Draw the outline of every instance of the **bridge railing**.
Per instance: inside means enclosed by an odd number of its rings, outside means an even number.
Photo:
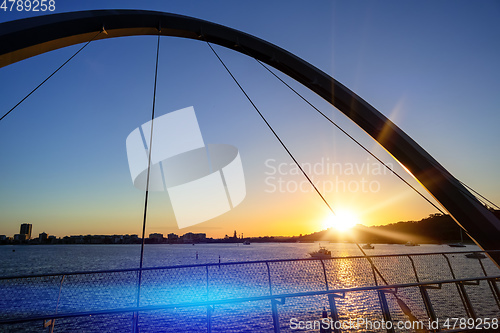
[[[138,269],[131,269],[5,277],[0,277],[0,327],[28,331],[45,323],[49,330],[52,324],[56,331],[131,331],[133,314],[138,314],[141,331],[258,331],[289,331],[300,322],[320,323],[324,317],[332,323],[369,323],[421,321],[427,325],[438,320],[441,328],[446,330],[444,318],[460,318],[478,320],[500,318],[500,295],[498,285],[500,271],[491,260],[479,258],[481,251],[338,257],[326,259],[308,259],[274,260],[145,268],[142,272],[140,305],[136,308]],[[388,285],[383,284],[374,267],[381,273]],[[351,330],[345,327],[342,331],[364,331],[359,327]],[[466,258],[470,253],[476,253],[476,258]],[[399,331],[394,327],[387,331]],[[308,331],[319,331],[314,327]]]

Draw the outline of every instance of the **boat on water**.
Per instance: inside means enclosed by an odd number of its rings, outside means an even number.
[[[325,248],[320,246],[320,248],[316,251],[309,253],[312,258],[331,258],[331,251]]]
[[[456,243],[448,244],[449,247],[466,247],[466,245],[461,242]]]
[[[250,241],[246,240],[243,242],[243,245],[250,245],[251,244]]]
[[[470,253],[465,255],[467,258],[476,259],[485,259],[486,257],[487,256],[482,253],[476,252],[472,252],[474,253]]]
[[[409,241],[404,245],[407,246],[420,246],[420,244],[412,242],[413,241]]]
[[[375,246],[371,245],[371,243],[368,243],[362,246],[363,249],[374,249],[374,247]]]

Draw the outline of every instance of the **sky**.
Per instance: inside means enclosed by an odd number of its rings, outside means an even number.
[[[56,13],[95,9],[144,9],[175,13],[204,19],[249,33],[286,49],[334,77],[392,120],[455,176],[498,205],[500,201],[499,178],[500,106],[500,21],[500,4],[496,1],[427,1],[411,2],[389,1],[275,1],[105,1],[56,1]],[[0,123],[0,234],[11,236],[19,231],[20,223],[33,223],[33,235],[43,232],[58,236],[88,234],[141,234],[145,192],[133,186],[128,164],[125,142],[128,135],[151,118],[156,48],[156,38],[151,35],[94,41]],[[290,159],[206,45],[198,41],[169,37],[161,37],[156,104],[157,117],[193,105],[205,144],[231,144],[239,149],[246,186],[246,198],[227,213],[188,228],[178,228],[170,199],[166,192],[151,192],[146,233],[169,233],[204,232],[210,237],[222,237],[235,231],[246,236],[307,234],[327,227],[331,212],[292,164]],[[354,215],[363,225],[377,225],[423,218],[438,211],[392,175],[296,96],[252,59],[233,51],[213,46],[322,192],[334,211]],[[5,113],[82,46],[75,45],[24,60],[0,69],[0,115]],[[416,187],[430,198],[429,194],[372,139],[336,109],[293,80],[278,74],[287,82]],[[35,16],[27,12],[1,12],[0,22]]]

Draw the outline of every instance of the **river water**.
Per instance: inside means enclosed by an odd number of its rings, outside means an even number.
[[[245,246],[241,244],[145,245],[144,267],[158,267],[199,264],[200,266],[151,270],[144,273],[141,294],[141,306],[160,306],[190,302],[264,296],[306,293],[332,289],[374,286],[373,270],[365,258],[352,258],[325,260],[288,261],[267,263],[239,263],[252,261],[309,258],[309,253],[318,249],[319,243],[253,243]],[[56,307],[60,313],[89,311],[136,306],[137,272],[67,275],[61,283],[61,276],[57,277],[0,280],[0,293],[11,296],[0,299],[0,317],[4,318],[53,314]],[[137,268],[139,264],[140,245],[48,245],[44,246],[0,246],[1,276],[9,276]],[[274,332],[271,302],[267,300],[216,305],[210,312],[212,332]],[[413,264],[421,281],[432,281],[484,276],[478,259],[467,259],[463,253],[447,255],[413,256]],[[140,317],[141,332],[190,332],[207,330],[207,307],[199,306],[158,311],[145,311]],[[287,297],[285,301],[276,304],[281,332],[320,332],[317,327],[295,326],[292,323],[320,320],[323,308],[328,309],[331,305],[325,295]],[[346,322],[353,320],[381,321],[383,318],[377,293],[373,291],[359,291],[337,296],[336,303],[340,321]],[[55,332],[130,332],[132,320],[130,313],[115,315],[105,315],[57,320]],[[445,319],[451,317],[466,318],[467,314],[462,304],[455,284],[428,291],[442,328]],[[411,260],[406,256],[373,258],[373,262],[389,284],[416,282]],[[500,313],[487,283],[483,281],[478,286],[464,286],[479,318],[498,318]],[[375,249],[365,251],[370,255],[450,252],[479,250],[477,246],[454,249],[444,245],[424,245],[413,247],[398,245],[375,244]],[[426,319],[427,315],[418,287],[399,289],[398,294],[419,320]],[[360,256],[362,252],[353,244],[339,244],[321,243],[336,257]],[[392,294],[387,299],[393,320],[408,320]],[[38,331],[39,323],[0,327],[0,331],[17,332]],[[500,275],[499,271],[488,258],[481,261],[488,275]],[[383,329],[345,329],[345,332],[379,332]],[[396,332],[412,332],[416,330],[401,329]],[[453,268],[452,274],[448,262]]]
[[[31,274],[41,274],[79,271],[121,269],[139,267],[140,253],[140,245],[34,245],[0,246],[0,276],[9,276]],[[320,244],[331,250],[334,257],[355,256],[363,255],[354,244],[340,243],[253,243],[247,247],[241,244],[201,244],[191,245],[145,244],[144,267],[214,263],[223,262],[308,258],[310,252],[317,250]],[[414,253],[439,252],[448,252],[457,250],[444,245],[424,245],[412,247],[400,245],[376,244],[374,250],[365,250],[368,255]],[[465,248],[458,248],[459,251],[476,251],[481,249],[474,245],[469,245]]]

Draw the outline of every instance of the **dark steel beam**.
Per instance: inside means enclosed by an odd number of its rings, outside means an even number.
[[[86,42],[104,27],[107,33],[99,34],[99,39],[138,35],[157,35],[160,26],[162,35],[194,39],[214,43],[254,57],[286,74],[310,89],[330,103],[357,124],[407,169],[450,214],[459,225],[463,227],[472,239],[484,250],[493,250],[500,249],[500,221],[474,197],[469,191],[429,154],[397,126],[364,100],[336,80],[312,65],[281,48],[251,35],[217,24],[194,18],[168,13],[134,10],[99,10],[56,14],[29,18],[0,24],[0,67],[8,65],[39,54],[78,43]],[[500,266],[500,254],[494,253],[489,256]]]

